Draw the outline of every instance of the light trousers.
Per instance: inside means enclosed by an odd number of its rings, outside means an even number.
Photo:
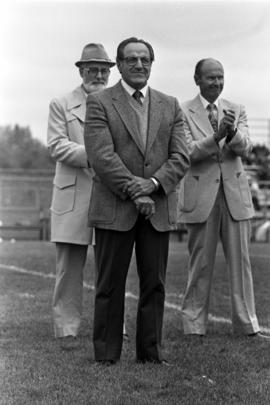
[[[249,220],[236,221],[232,218],[228,209],[222,185],[221,185],[213,208],[206,222],[193,224],[187,224],[189,236],[188,243],[189,257],[188,283],[184,295],[182,307],[182,315],[184,331],[185,334],[206,334],[210,295],[217,245],[219,238],[221,239],[223,249],[229,273],[229,277],[231,297],[231,307],[233,331],[237,333],[246,334],[257,333],[259,329],[255,308],[252,273],[249,256],[250,224]]]
[[[56,278],[52,306],[54,333],[56,338],[70,335],[77,336],[81,322],[83,294],[83,270],[86,262],[88,245],[81,245],[62,243],[56,243]]]
[[[54,291],[53,295],[52,310],[54,333],[55,337],[58,338],[68,336],[77,336],[81,322],[83,306],[83,272],[87,256],[88,245],[82,245],[62,243],[56,243],[56,277]],[[123,334],[127,334],[125,323],[123,325]]]

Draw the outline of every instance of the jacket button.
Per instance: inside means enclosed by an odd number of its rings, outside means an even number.
[[[216,179],[215,182],[218,183],[221,181],[218,179]]]
[[[148,167],[149,166],[149,162],[146,162],[145,165],[145,167]]]

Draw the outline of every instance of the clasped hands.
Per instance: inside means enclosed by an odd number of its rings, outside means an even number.
[[[123,192],[128,195],[128,197],[132,199],[138,211],[148,219],[155,213],[155,203],[153,199],[149,196],[155,189],[155,185],[152,180],[134,176],[134,178],[128,182],[123,189]]]
[[[235,129],[234,127],[235,125],[235,112],[231,109],[227,109],[229,110],[223,110],[224,114],[224,117],[221,119],[218,132],[215,136],[216,141],[218,142],[229,134],[230,134],[234,133]]]

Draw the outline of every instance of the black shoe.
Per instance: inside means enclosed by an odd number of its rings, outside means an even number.
[[[97,360],[95,364],[98,366],[108,366],[106,367],[114,365],[117,363],[117,360]]]
[[[261,341],[268,342],[270,343],[270,336],[263,334],[260,332],[256,332],[258,333],[253,333],[248,335],[248,337],[250,337],[254,339],[255,340]]]
[[[194,339],[198,338],[202,338],[205,337],[205,334],[191,333],[183,335],[186,337],[196,338]]]

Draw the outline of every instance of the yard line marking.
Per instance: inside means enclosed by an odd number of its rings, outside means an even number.
[[[55,275],[52,273],[43,273],[25,269],[23,268],[11,265],[7,265],[3,264],[0,263],[0,267],[4,269],[18,272],[22,274],[37,276],[45,278],[55,278]]]
[[[46,278],[52,279],[55,278],[55,275],[51,273],[42,273],[34,271],[11,265],[7,265],[3,264],[0,263],[0,268],[7,270],[14,271],[23,274],[31,275]],[[208,318],[210,322],[211,321],[218,323],[222,323],[231,324],[231,320],[228,319],[223,317],[219,317],[209,314]],[[175,310],[181,313],[181,306],[176,304],[171,303],[165,300],[165,306],[166,308]],[[135,299],[133,300],[138,300],[138,296],[129,291],[125,293],[125,297],[128,298]],[[83,284],[86,289],[91,290],[95,290],[95,286],[92,285],[85,282]],[[270,334],[270,328],[265,327],[261,327],[261,330]],[[176,294],[174,295],[181,298],[182,294]],[[172,296],[172,293],[169,294]]]

